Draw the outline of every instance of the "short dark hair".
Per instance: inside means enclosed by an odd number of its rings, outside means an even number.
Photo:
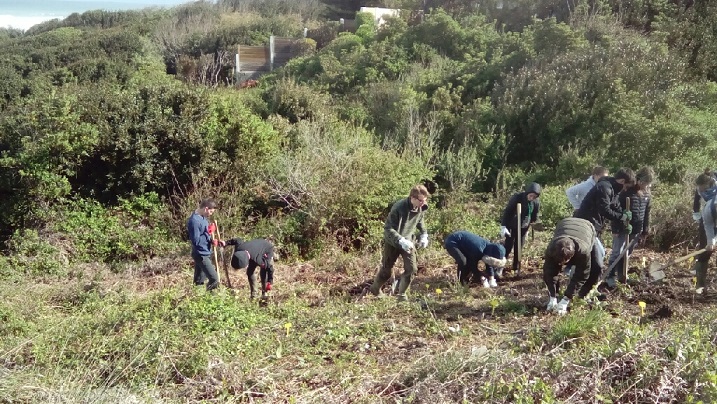
[[[216,209],[217,205],[216,201],[212,198],[207,198],[200,201],[199,208],[202,209],[206,208],[211,209]]]
[[[625,180],[625,185],[631,185],[635,184],[636,180],[634,171],[632,169],[628,168],[622,168],[615,174],[614,178],[617,180],[621,179]]]
[[[712,172],[710,168],[706,168],[702,174],[701,174],[696,178],[695,185],[700,186],[705,186],[709,187],[715,185],[715,179]]]
[[[592,173],[593,176],[602,176],[606,175],[608,171],[607,168],[606,168],[602,166],[597,166],[593,168]]]
[[[570,238],[566,237],[560,237],[555,240],[552,244],[551,255],[555,258],[560,262],[566,262],[570,260],[574,255],[575,251],[575,247],[573,242]]]

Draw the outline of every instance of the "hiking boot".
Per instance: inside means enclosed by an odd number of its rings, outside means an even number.
[[[397,294],[396,297],[398,302],[406,302],[408,299],[406,294]]]
[[[605,283],[607,284],[608,288],[613,289],[617,286],[617,281],[615,277],[613,276],[611,276],[605,279]]]
[[[499,277],[499,278],[503,276],[503,269],[505,268],[500,267],[495,269],[495,276]]]

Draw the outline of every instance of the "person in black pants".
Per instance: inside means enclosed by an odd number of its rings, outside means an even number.
[[[520,229],[521,233],[521,240],[525,241],[525,236],[531,223],[537,222],[540,208],[540,202],[539,197],[542,190],[541,186],[534,182],[527,185],[524,192],[514,194],[510,199],[504,211],[501,222],[500,238],[505,238],[504,244],[506,251],[506,260],[513,251],[513,257],[512,270],[518,269],[518,255],[516,239],[518,228],[517,205],[521,205]],[[526,243],[522,242],[521,247]]]
[[[474,283],[482,278],[483,286],[487,288],[498,286],[495,277],[496,269],[504,267],[506,263],[505,254],[505,248],[500,244],[495,244],[479,236],[467,231],[457,231],[447,236],[445,240],[444,245],[447,251],[456,261],[459,281],[464,285],[468,283],[472,275]],[[484,261],[486,268],[485,272],[482,277],[478,267],[478,261]]]
[[[225,241],[224,245],[234,245],[234,252],[231,261],[231,266],[235,269],[247,268],[246,273],[248,278],[251,294],[250,296],[253,300],[258,294],[257,284],[256,267],[260,268],[259,274],[261,283],[261,298],[267,297],[272,288],[274,267],[273,269],[274,249],[273,244],[267,240],[263,239],[258,239],[250,240],[245,242],[238,238]]]

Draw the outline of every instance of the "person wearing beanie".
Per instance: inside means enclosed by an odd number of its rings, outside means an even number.
[[[618,195],[618,199],[620,206],[624,211],[627,207],[627,200],[630,199],[630,209],[632,217],[628,224],[618,220],[613,220],[611,224],[611,230],[613,234],[613,241],[611,254],[608,261],[608,266],[612,265],[615,260],[619,257],[623,249],[627,247],[627,236],[629,235],[630,240],[634,240],[647,237],[649,230],[652,197],[650,191],[650,186],[653,181],[654,175],[654,170],[650,167],[644,167],[636,173],[636,184]],[[622,278],[624,257],[613,267],[606,279],[606,283],[609,288],[615,287],[617,274],[619,274],[619,281],[624,283],[628,280]],[[627,253],[631,254],[634,248],[634,244]]]
[[[457,231],[448,235],[444,242],[444,246],[451,257],[455,259],[457,266],[457,276],[461,284],[467,284],[471,279],[475,282],[482,278],[483,286],[487,288],[497,287],[496,274],[496,270],[505,266],[507,261],[505,257],[505,250],[504,246],[500,244],[492,243],[488,240],[470,232],[466,231]],[[482,277],[478,267],[479,261],[483,261],[486,268]]]
[[[235,269],[239,269],[246,268],[246,272],[248,279],[250,290],[250,298],[254,299],[258,294],[256,268],[259,267],[259,274],[261,285],[261,297],[266,299],[272,289],[274,268],[273,266],[274,256],[274,246],[270,241],[263,239],[253,239],[246,242],[239,238],[235,238],[226,241],[223,245],[234,245],[234,251],[231,261],[231,266]]]
[[[696,275],[695,293],[699,294],[703,294],[706,286],[708,263],[717,242],[715,235],[717,232],[717,209],[715,205],[715,196],[717,193],[717,183],[710,169],[706,169],[703,173],[697,177],[695,182],[696,188],[696,194],[700,196],[706,203],[699,213],[699,242],[698,249],[706,249],[707,251],[697,256],[692,269]],[[696,208],[699,209],[699,199],[696,202]]]
[[[428,248],[428,235],[424,220],[425,213],[428,208],[427,201],[430,195],[427,189],[424,185],[419,184],[414,186],[411,190],[408,197],[395,202],[392,206],[384,225],[384,232],[382,262],[371,286],[364,292],[369,292],[376,296],[380,295],[382,286],[391,278],[393,267],[398,258],[402,257],[404,271],[398,282],[396,296],[399,301],[407,301],[407,293],[417,269],[416,248]],[[417,230],[420,234],[418,242],[414,245],[414,237]]]
[[[543,278],[548,290],[549,298],[547,310],[562,315],[567,313],[568,306],[577,291],[578,297],[585,298],[599,278],[602,270],[602,264],[599,259],[597,246],[595,242],[596,236],[596,230],[590,222],[584,219],[568,217],[557,223],[552,239],[548,245],[544,257]],[[559,293],[559,279],[562,270],[565,265],[574,265],[575,269],[569,281],[562,299],[559,303],[557,297]]]
[[[520,222],[521,242],[521,247],[525,245],[525,237],[531,224],[538,221],[540,206],[540,201],[539,197],[542,190],[541,186],[534,182],[527,185],[524,192],[517,193],[512,196],[503,212],[500,231],[500,237],[505,239],[504,244],[506,251],[506,260],[513,251],[512,270],[518,269],[518,255],[516,239],[518,228],[518,221]],[[519,220],[517,216],[517,205],[521,204],[521,216]],[[503,274],[500,269],[499,275]]]

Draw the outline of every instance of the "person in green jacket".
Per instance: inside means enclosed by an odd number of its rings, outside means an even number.
[[[399,256],[403,257],[404,271],[399,280],[397,295],[398,300],[402,301],[406,300],[406,293],[411,283],[417,268],[416,249],[413,238],[417,229],[420,233],[418,247],[424,248],[428,247],[428,235],[424,220],[425,213],[428,208],[427,201],[430,195],[425,186],[417,185],[411,189],[409,197],[398,201],[393,204],[384,227],[384,242],[381,266],[369,290],[373,295],[378,296],[382,287],[391,277],[392,269]]]

